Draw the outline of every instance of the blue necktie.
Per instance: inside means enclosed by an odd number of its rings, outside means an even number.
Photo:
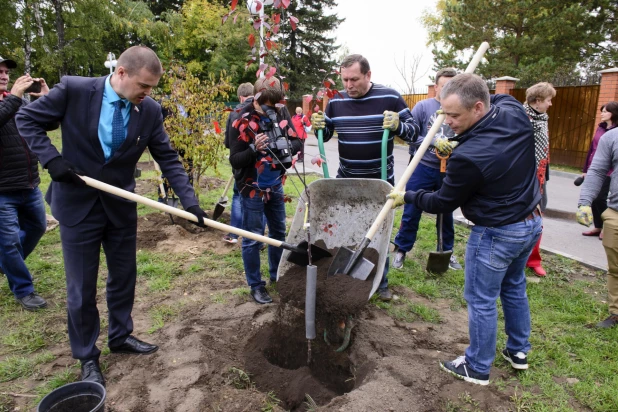
[[[112,132],[111,153],[111,157],[120,146],[121,146],[125,139],[124,121],[122,113],[122,109],[124,108],[125,104],[122,100],[114,101],[114,110],[112,122]]]

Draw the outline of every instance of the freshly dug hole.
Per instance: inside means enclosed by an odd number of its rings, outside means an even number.
[[[379,268],[375,268],[365,282],[346,275],[326,276],[333,257],[317,261],[318,277],[316,303],[316,326],[317,338],[311,342],[311,363],[308,364],[308,347],[305,331],[304,309],[305,299],[306,267],[292,266],[279,280],[278,285],[281,301],[275,321],[265,325],[250,339],[245,349],[246,370],[259,390],[266,392],[273,391],[282,402],[282,407],[291,410],[301,410],[308,394],[319,405],[324,405],[333,398],[351,391],[361,383],[357,378],[356,366],[350,358],[348,350],[340,353],[335,351],[343,338],[339,324],[360,311],[366,306],[372,286],[374,276]],[[365,258],[377,264],[379,256],[376,250],[368,249],[364,254]],[[332,346],[324,342],[324,329],[329,329],[329,336]],[[330,250],[334,256],[338,250]]]

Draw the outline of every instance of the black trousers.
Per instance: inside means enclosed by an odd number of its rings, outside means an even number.
[[[134,300],[136,277],[136,245],[137,221],[122,227],[114,227],[105,213],[99,200],[83,221],[72,227],[60,225],[60,230],[64,259],[67,287],[68,330],[72,353],[75,359],[86,360],[99,358],[100,352],[96,345],[100,330],[100,320],[96,302],[97,283],[101,245],[105,253],[108,270],[106,289],[106,297],[108,309],[108,345],[113,346],[120,345],[133,330],[132,311]]]
[[[608,198],[611,179],[609,176],[606,176],[600,191],[598,195],[592,203],[591,207],[593,215],[594,226],[599,229],[603,228],[603,222],[601,218],[602,213],[607,209],[607,198]]]

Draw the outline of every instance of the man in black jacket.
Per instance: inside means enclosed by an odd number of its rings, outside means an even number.
[[[34,79],[29,75],[19,76],[8,93],[10,70],[18,67],[13,60],[0,58],[0,271],[6,275],[10,288],[18,302],[27,310],[33,311],[47,307],[47,302],[35,292],[32,276],[25,263],[25,259],[35,248],[46,229],[46,216],[42,195],[38,187],[40,181],[38,173],[38,159],[18,133],[14,118],[17,111],[28,103],[23,97],[26,90],[37,80],[41,85],[41,93],[30,93],[31,96],[42,96],[50,91],[43,79]]]
[[[459,378],[472,383],[484,385],[489,384],[489,372],[495,356],[497,329],[497,298],[501,299],[508,338],[502,356],[516,369],[528,369],[527,354],[530,348],[530,314],[526,292],[525,263],[542,230],[542,221],[538,207],[541,197],[535,173],[534,138],[531,124],[521,104],[509,95],[490,96],[485,82],[478,76],[471,74],[460,74],[452,79],[441,91],[442,110],[446,116],[445,123],[456,133],[455,137],[435,142],[436,149],[444,153],[452,152],[442,187],[436,192],[422,190],[390,193],[389,197],[395,199],[394,207],[407,202],[428,213],[449,213],[460,207],[465,217],[474,223],[468,242],[465,259],[465,281],[464,296],[468,304],[470,344],[463,355],[453,361],[441,362],[441,368]]]

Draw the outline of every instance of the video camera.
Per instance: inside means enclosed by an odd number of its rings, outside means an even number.
[[[286,170],[292,166],[292,156],[288,139],[284,135],[278,124],[277,115],[273,107],[265,105],[260,105],[270,120],[270,122],[260,119],[259,124],[262,131],[267,135],[268,139],[267,147],[274,156],[273,161],[276,168],[282,167]]]

